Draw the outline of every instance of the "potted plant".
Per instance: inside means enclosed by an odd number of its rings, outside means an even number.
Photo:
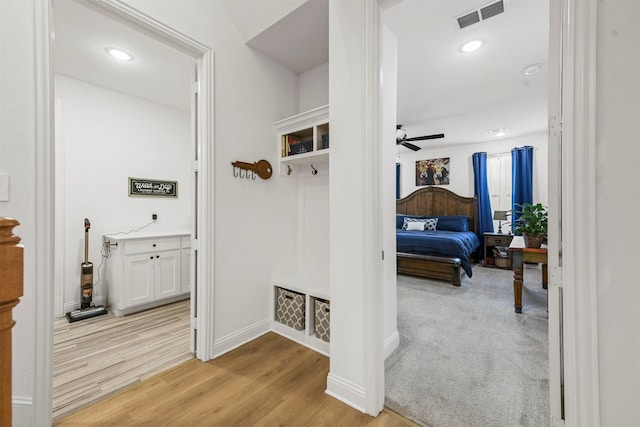
[[[523,235],[525,246],[529,248],[539,248],[547,234],[547,230],[548,216],[547,207],[539,203],[535,204],[528,203],[516,204],[520,209],[516,211],[519,215],[514,224],[514,233]]]

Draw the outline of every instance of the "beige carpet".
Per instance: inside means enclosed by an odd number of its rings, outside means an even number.
[[[54,320],[54,366],[53,389],[53,417],[54,421],[77,410],[102,399],[116,392],[179,364],[193,357],[189,350],[189,299],[165,306],[119,318],[110,313],[105,315],[68,324],[66,317]]]
[[[547,292],[540,287],[541,269],[537,266],[526,266],[524,271],[523,314],[513,313],[512,271],[488,268],[476,265],[473,270],[473,278],[464,278],[460,289],[445,283],[406,276],[398,276],[398,329],[400,336],[400,347],[386,360],[386,406],[406,417],[426,426],[442,427],[457,426],[507,427],[522,426],[536,427],[549,425],[548,412],[548,324],[546,308]]]

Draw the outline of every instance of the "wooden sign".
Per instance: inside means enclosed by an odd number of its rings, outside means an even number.
[[[129,177],[129,196],[143,196],[166,197],[177,197],[177,181],[169,181],[133,178]]]

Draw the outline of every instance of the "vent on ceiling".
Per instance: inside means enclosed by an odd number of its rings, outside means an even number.
[[[504,12],[504,0],[499,0],[499,1],[489,4],[477,10],[475,10],[464,15],[456,18],[458,24],[460,29],[461,29],[479,22]]]

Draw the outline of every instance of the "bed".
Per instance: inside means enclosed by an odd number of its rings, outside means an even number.
[[[448,281],[455,286],[461,286],[461,275],[465,272],[470,278],[472,274],[471,264],[474,260],[474,253],[481,246],[477,234],[477,197],[463,197],[441,187],[428,186],[417,190],[403,199],[398,199],[396,205],[397,269],[398,273]],[[434,230],[423,230],[415,229],[415,224],[407,224],[411,222],[430,220],[425,227],[434,228],[433,218],[438,218]],[[466,228],[460,225],[466,222]]]

